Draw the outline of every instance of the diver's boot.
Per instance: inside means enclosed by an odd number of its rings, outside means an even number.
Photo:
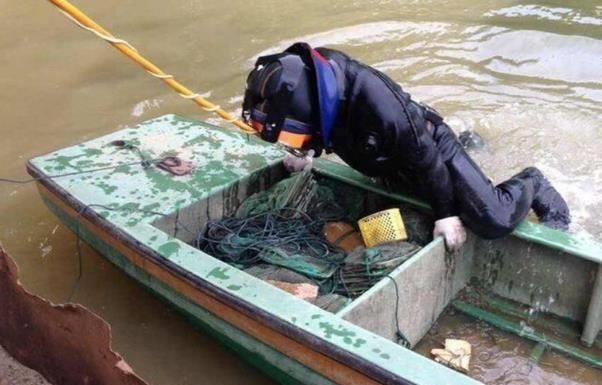
[[[534,168],[525,169],[536,179],[536,191],[534,200],[532,204],[532,208],[537,216],[540,223],[554,229],[566,231],[569,227],[571,221],[570,212],[565,200],[538,169]]]

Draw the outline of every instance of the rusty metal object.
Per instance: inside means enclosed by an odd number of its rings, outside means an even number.
[[[58,385],[99,385],[103,384],[120,385],[142,385],[147,384],[133,372],[129,365],[115,352],[111,348],[111,339],[110,326],[98,316],[82,306],[77,304],[54,305],[45,299],[27,292],[18,281],[18,267],[0,246],[0,343],[8,353],[21,363],[43,375],[50,383]]]

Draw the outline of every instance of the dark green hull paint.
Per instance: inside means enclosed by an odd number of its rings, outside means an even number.
[[[260,354],[249,349],[228,337],[229,333],[222,333],[211,325],[187,310],[185,305],[195,307],[207,317],[212,318],[215,323],[225,323],[172,290],[149,274],[130,263],[125,256],[81,227],[78,230],[78,223],[71,217],[48,200],[43,198],[45,204],[56,216],[76,234],[79,232],[80,238],[128,275],[140,283],[144,288],[182,314],[194,328],[206,333],[234,352],[247,362],[278,382],[287,385],[304,385],[281,368],[274,365]],[[247,337],[253,339],[255,344],[263,346],[268,349],[272,350],[274,354],[281,354],[261,342],[247,335]],[[237,332],[244,333],[237,328]],[[227,326],[234,329],[232,325]]]

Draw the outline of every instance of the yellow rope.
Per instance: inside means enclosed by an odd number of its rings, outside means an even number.
[[[190,90],[179,82],[175,80],[174,76],[164,72],[158,67],[140,54],[132,45],[125,40],[116,37],[106,30],[69,2],[65,0],[48,0],[60,9],[60,11],[77,25],[82,28],[94,34],[107,42],[141,66],[151,75],[161,80],[166,84],[173,89],[182,97],[193,101],[204,110],[209,112],[213,112],[228,123],[232,123],[247,134],[257,134],[254,129],[238,119],[233,115],[224,110],[219,106],[202,97],[201,95]]]
[[[160,74],[154,73],[150,71],[147,70],[146,72],[155,77],[159,79],[173,79],[174,77],[173,75],[167,74]]]
[[[122,39],[117,38],[113,36],[102,33],[92,28],[86,26],[81,23],[73,17],[64,11],[60,10],[61,13],[81,28],[91,32],[102,39],[112,44],[123,44],[128,46],[128,47],[136,52],[138,52],[136,48],[126,41]]]
[[[201,95],[197,94],[199,93],[196,93],[188,95],[180,94],[179,94],[182,98],[187,99],[193,99]]]

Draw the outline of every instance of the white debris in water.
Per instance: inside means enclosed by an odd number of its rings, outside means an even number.
[[[528,312],[529,314],[529,316],[533,315],[536,311],[533,307],[531,307]]]
[[[602,19],[591,17],[586,17],[578,16],[574,18],[573,17],[573,22],[575,22],[579,24],[581,24],[602,25]]]
[[[41,251],[41,256],[42,258],[46,258],[53,248],[51,244],[50,246],[48,243],[49,238],[47,237],[46,236],[42,242],[40,242],[39,248]]]
[[[533,327],[529,326],[524,320],[521,320],[520,323],[521,329],[519,335],[527,334],[529,333],[533,333],[534,331]]]
[[[242,103],[244,99],[244,95],[237,95],[230,98],[229,97],[228,103],[232,105],[232,104],[236,104],[237,105]]]
[[[42,258],[46,258],[51,252],[53,249],[52,245],[48,245],[41,247],[41,252],[42,252],[41,256]]]
[[[456,134],[458,134],[464,131],[472,131],[474,128],[474,122],[472,122],[459,116],[453,116],[448,119],[446,119],[447,124],[449,125]]]
[[[489,17],[494,16],[516,17],[537,16],[538,18],[550,20],[562,20],[564,15],[571,14],[572,8],[550,7],[535,5],[519,5],[515,6],[503,8],[485,13],[484,15]]]
[[[162,102],[162,100],[158,99],[153,99],[151,100],[145,100],[136,104],[133,109],[131,113],[131,115],[135,117],[139,117],[143,115],[146,111],[150,109],[159,107]]]

